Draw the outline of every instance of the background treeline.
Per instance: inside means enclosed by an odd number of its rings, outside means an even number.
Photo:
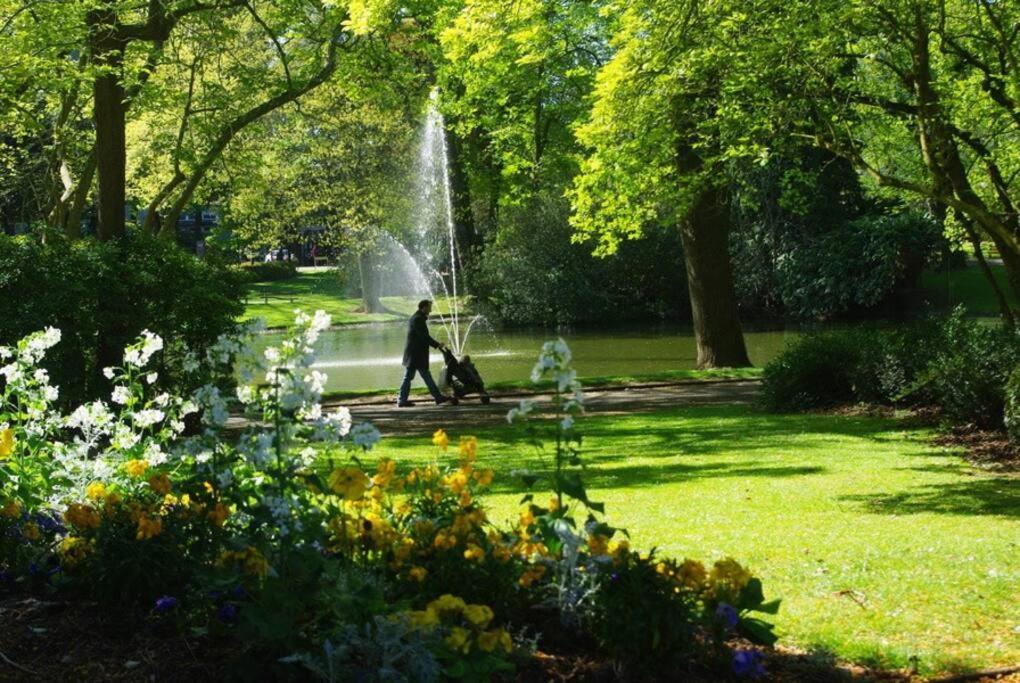
[[[119,241],[132,230],[169,238],[188,207],[217,205],[223,218],[207,246],[236,255],[307,242],[310,227],[323,250],[356,262],[366,310],[375,307],[374,271],[387,270],[391,239],[415,248],[417,137],[430,102],[444,114],[460,263],[481,309],[506,322],[550,324],[624,318],[660,318],[694,323],[701,366],[745,365],[741,320],[751,317],[823,320],[902,312],[922,268],[964,243],[981,259],[982,245],[993,245],[1008,279],[994,291],[1003,319],[1012,322],[1011,296],[1020,291],[1020,48],[1017,3],[958,0],[712,2],[504,0],[202,2],[90,0],[70,6],[0,0],[0,132],[0,222],[6,232],[32,225],[34,237]]]

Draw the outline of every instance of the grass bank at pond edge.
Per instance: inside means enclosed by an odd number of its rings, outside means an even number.
[[[361,311],[362,299],[349,296],[346,285],[334,271],[326,269],[300,269],[296,278],[267,282],[259,282],[249,285],[242,320],[258,318],[264,319],[268,328],[277,329],[289,327],[293,322],[294,310],[298,308],[311,312],[320,309],[331,315],[333,325],[342,325],[406,320],[416,308],[417,300],[412,297],[382,297],[381,302],[387,310],[381,313],[366,313]],[[436,304],[435,312],[445,314],[449,312],[446,300],[438,300]]]
[[[770,415],[746,406],[704,406],[648,414],[583,418],[580,422],[590,497],[605,503],[608,521],[629,531],[634,546],[677,557],[738,557],[763,579],[768,594],[784,598],[777,622],[785,643],[882,669],[908,668],[914,656],[924,676],[1020,664],[1020,616],[1015,593],[1020,571],[1015,561],[1020,537],[1020,491],[1015,477],[985,473],[970,467],[957,451],[932,444],[933,431],[890,418],[814,414]],[[536,452],[512,427],[472,428],[449,424],[450,437],[476,433],[481,441],[479,463],[496,470],[495,489],[485,500],[495,521],[515,515],[524,489],[511,473],[525,468],[547,472],[549,455]],[[393,457],[405,468],[437,458],[427,434],[385,438],[371,457]]]

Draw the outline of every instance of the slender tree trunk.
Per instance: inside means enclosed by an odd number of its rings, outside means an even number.
[[[358,255],[359,274],[364,313],[379,313],[385,310],[380,300],[378,278],[371,257],[366,251]]]
[[[745,367],[750,365],[738,313],[729,252],[730,215],[725,191],[713,188],[703,192],[688,216],[680,226],[698,356],[697,368]]]
[[[1004,293],[1000,287],[983,253],[980,236],[974,229],[972,224],[967,220],[961,221],[974,250],[975,257],[982,272],[989,283],[996,298],[1004,323],[1011,328],[1015,326],[1015,320],[1012,310]]]
[[[457,241],[461,249],[461,253],[470,256],[473,250],[481,246],[481,239],[478,233],[473,219],[471,195],[466,171],[464,167],[463,150],[463,142],[451,131],[447,131],[449,170],[450,174],[451,196]]]

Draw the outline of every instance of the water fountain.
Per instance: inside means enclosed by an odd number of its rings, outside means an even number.
[[[462,270],[456,236],[444,119],[437,105],[438,91],[433,89],[422,131],[419,149],[415,214],[417,218],[414,234],[417,257],[404,245],[391,238],[396,248],[404,254],[418,273],[410,279],[417,284],[419,294],[435,300],[438,289],[442,291],[448,308],[448,314],[437,313],[447,338],[450,349],[458,356],[462,355],[472,328],[481,316],[473,316],[462,329],[460,296],[464,293],[458,276]],[[447,269],[445,273],[440,270],[444,265]]]

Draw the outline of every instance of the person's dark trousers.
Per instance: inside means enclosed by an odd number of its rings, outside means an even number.
[[[405,367],[404,373],[398,396],[398,403],[404,403],[408,401],[410,386],[416,372],[420,374],[426,386],[435,400],[441,400],[443,396],[436,385],[428,368],[419,369],[411,367]]]

